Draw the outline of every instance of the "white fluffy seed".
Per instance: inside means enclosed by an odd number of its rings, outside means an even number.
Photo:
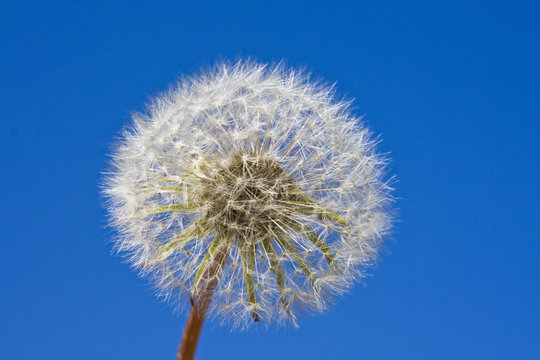
[[[190,304],[186,299],[199,293],[204,276],[198,278],[220,253],[226,256],[224,263],[214,275],[217,279],[209,314],[236,325],[248,325],[254,317],[270,324],[288,320],[296,325],[296,314],[304,309],[323,311],[334,296],[346,290],[376,258],[378,245],[390,226],[388,207],[391,189],[384,178],[385,159],[376,153],[370,132],[348,111],[348,103],[336,100],[331,89],[310,82],[306,75],[278,66],[269,66],[246,61],[233,64],[220,64],[212,71],[180,82],[176,88],[157,97],[145,113],[134,116],[134,125],[125,134],[114,154],[111,168],[106,176],[104,188],[112,225],[117,229],[116,248],[136,267],[153,279],[160,294],[177,304]],[[214,250],[216,244],[228,250]]]

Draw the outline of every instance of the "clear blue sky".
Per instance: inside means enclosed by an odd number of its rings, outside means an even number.
[[[355,109],[383,139],[381,150],[392,154],[391,172],[397,176],[399,222],[371,276],[322,315],[304,317],[300,329],[262,329],[240,334],[208,322],[203,331],[197,359],[540,359],[540,259],[539,192],[540,6],[532,1],[395,1],[307,2],[228,1],[226,5],[208,1],[116,1],[3,1],[0,7],[0,199],[1,242],[0,251],[0,358],[5,359],[131,359],[174,359],[186,315],[176,315],[153,295],[151,288],[114,255],[98,190],[100,171],[105,170],[110,146],[134,110],[142,110],[145,102],[179,77],[220,60],[250,56],[265,63],[285,59],[290,66],[305,67],[317,76],[338,84],[339,93],[355,100]]]

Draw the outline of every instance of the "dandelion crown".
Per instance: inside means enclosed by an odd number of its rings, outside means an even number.
[[[114,154],[104,187],[112,224],[117,230],[116,246],[142,274],[152,278],[160,294],[179,305],[188,304],[205,295],[209,315],[237,325],[246,325],[259,321],[267,323],[297,322],[297,315],[304,310],[323,311],[335,295],[341,293],[362,276],[366,266],[374,262],[380,240],[391,224],[387,208],[391,190],[384,178],[385,159],[373,151],[375,143],[367,129],[348,111],[348,103],[337,100],[329,88],[310,82],[306,75],[278,66],[270,66],[249,62],[221,64],[208,73],[184,80],[173,89],[155,99],[145,114],[134,115],[134,125],[125,132]]]

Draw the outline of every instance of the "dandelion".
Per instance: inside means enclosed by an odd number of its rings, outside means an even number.
[[[144,114],[135,114],[133,126],[125,132],[113,156],[113,163],[104,186],[113,225],[117,230],[116,248],[144,275],[153,279],[159,294],[181,307],[185,304],[191,308],[179,355],[183,359],[192,358],[204,318],[210,316],[237,326],[245,326],[257,322],[268,324],[289,322],[296,326],[298,315],[305,310],[319,312],[325,309],[335,296],[342,293],[363,276],[365,267],[375,260],[380,241],[391,223],[387,208],[391,190],[384,178],[385,159],[374,151],[375,142],[369,131],[349,112],[349,103],[336,99],[332,89],[310,81],[307,75],[281,66],[269,66],[246,61],[233,64],[221,64],[209,72],[181,81],[176,87],[156,98]]]

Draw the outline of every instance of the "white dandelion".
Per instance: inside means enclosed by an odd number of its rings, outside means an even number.
[[[336,99],[332,89],[310,81],[306,75],[280,66],[268,66],[247,61],[216,66],[211,72],[183,80],[173,89],[157,97],[143,114],[134,115],[134,125],[125,132],[113,156],[113,162],[104,186],[113,225],[118,232],[116,246],[142,274],[153,279],[159,293],[178,305],[191,304],[200,319],[207,315],[240,326],[260,321],[268,324],[290,322],[296,326],[298,314],[304,310],[323,311],[335,295],[340,294],[363,275],[366,266],[374,262],[381,239],[391,225],[388,207],[391,190],[384,176],[385,158],[374,151],[375,142],[369,131],[349,110],[349,103]]]

